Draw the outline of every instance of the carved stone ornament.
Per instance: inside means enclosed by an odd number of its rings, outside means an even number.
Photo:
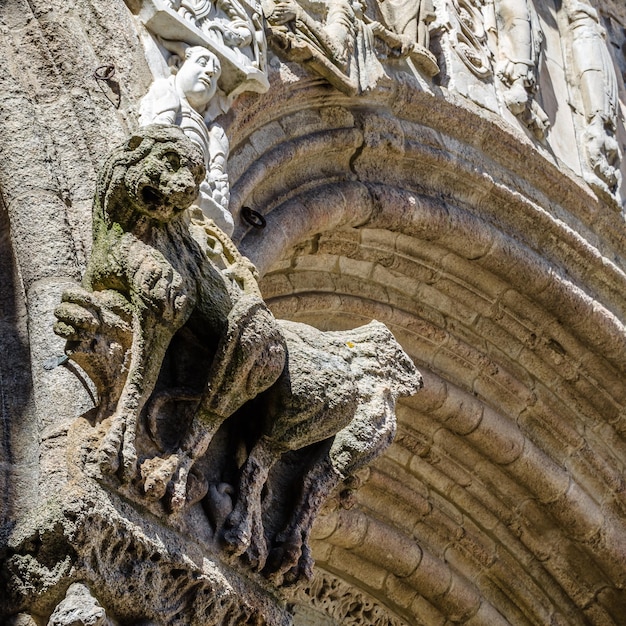
[[[299,588],[296,597],[302,604],[303,612],[305,607],[315,610],[324,615],[328,615],[334,622],[343,626],[410,626],[405,622],[389,612],[384,606],[362,591],[355,591],[353,586],[325,572],[317,572],[309,583]],[[295,614],[298,615],[298,607]]]
[[[309,326],[275,319],[259,295],[254,267],[215,224],[192,204],[205,177],[203,155],[177,126],[152,125],[141,129],[110,155],[100,174],[94,206],[94,247],[82,285],[66,291],[56,313],[55,332],[67,339],[66,354],[88,374],[98,390],[98,407],[82,418],[73,462],[77,469],[186,534],[210,543],[223,560],[262,572],[280,586],[311,575],[313,563],[308,543],[311,526],[327,495],[342,481],[376,457],[389,445],[395,432],[395,403],[398,396],[413,394],[421,387],[421,377],[386,327],[376,321],[351,331],[323,332]]]
[[[452,0],[446,4],[448,21],[445,27],[450,33],[452,46],[464,64],[471,73],[481,79],[489,79],[493,74],[491,53],[487,44],[487,32],[489,20],[485,18],[493,13],[493,0]]]
[[[235,97],[243,91],[265,92],[269,86],[266,70],[267,52],[261,7],[255,0],[141,0],[139,17],[159,42],[174,75],[156,80],[141,104],[141,124],[178,124],[203,153],[207,179],[201,184],[196,204],[229,236],[235,227],[229,210],[230,188],[226,167],[229,151],[229,141],[216,118],[227,111]]]
[[[563,4],[569,24],[569,44],[572,61],[572,66],[569,78],[574,94],[574,100],[584,118],[584,127],[582,131],[582,141],[584,148],[584,176],[593,188],[601,192],[615,193],[621,184],[620,164],[622,156],[616,136],[619,103],[617,78],[611,56],[607,47],[606,32],[600,22],[597,11],[586,3],[575,0],[569,0]]]
[[[549,123],[548,117],[536,101],[535,97],[538,87],[538,75],[544,38],[537,13],[532,3],[527,0],[495,0],[498,31],[499,60],[496,66],[496,72],[504,88],[503,100],[508,109],[540,140],[544,139]]]
[[[182,42],[190,46],[200,46],[208,49],[218,58],[221,68],[219,87],[230,102],[243,91],[265,92],[269,87],[266,71],[266,48],[261,9],[256,0],[142,0],[139,18],[153,34],[165,40]]]
[[[337,0],[308,1],[304,0],[263,0],[263,8],[268,24],[269,41],[275,50],[289,59],[303,64],[324,77],[337,88],[349,94],[357,94],[373,89],[386,74],[380,59],[404,58],[413,68],[417,67],[429,77],[439,72],[435,58],[427,48],[429,41],[428,26],[434,18],[430,0],[415,2],[392,2],[390,7],[379,5],[379,14],[374,18],[366,14],[366,6],[363,1]]]

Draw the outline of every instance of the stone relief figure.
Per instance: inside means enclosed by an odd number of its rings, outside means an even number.
[[[403,0],[378,0],[377,5],[380,12],[383,17],[384,24],[391,30],[400,35],[406,36],[409,40],[428,50],[430,43],[430,24],[435,21],[436,15],[432,0],[422,0],[410,2]]]
[[[415,39],[411,39],[410,17],[404,26],[407,32],[394,31],[394,27],[400,27],[400,18],[390,27],[365,15],[365,3],[361,0],[266,0],[262,6],[270,28],[271,40],[275,48],[293,60],[304,63],[323,76],[339,89],[351,94],[364,92],[373,89],[386,74],[377,54],[376,39],[385,44],[388,57],[411,57],[428,75],[435,75],[439,70],[432,54]],[[424,14],[418,19],[431,20],[430,14]],[[417,21],[414,30],[417,38]],[[391,12],[388,17],[393,18]]]
[[[358,1],[354,3],[349,0],[323,0],[319,2],[308,3],[286,0],[275,2],[269,0],[264,5],[264,11],[269,23],[273,26],[276,37],[281,39],[282,48],[296,53],[296,60],[305,61],[312,61],[318,71],[337,86],[354,94],[373,89],[385,73],[375,51],[373,30],[362,21],[363,7]]]
[[[422,0],[418,3],[405,1],[383,0],[376,3],[379,22],[371,21],[366,15],[364,19],[370,24],[376,37],[387,44],[389,51],[386,55],[391,58],[395,57],[406,58],[408,63],[412,66],[416,65],[429,76],[435,76],[439,71],[435,56],[429,51],[430,41],[430,28],[436,17],[432,0]]]
[[[100,174],[94,206],[94,245],[83,283],[66,291],[57,310],[55,332],[67,339],[66,353],[90,376],[97,388],[100,402],[89,418],[90,433],[79,447],[82,471],[157,513],[180,515],[198,503],[207,513],[206,531],[229,559],[240,559],[285,585],[311,573],[312,562],[308,541],[311,526],[323,501],[337,484],[382,452],[394,436],[396,398],[419,390],[422,378],[385,326],[377,322],[346,332],[322,332],[306,325],[276,320],[260,298],[253,265],[240,255],[229,237],[192,204],[205,177],[204,156],[178,126],[153,125],[140,128],[125,144],[111,153]]]
[[[229,152],[229,143],[223,129],[214,119],[224,110],[224,102],[218,89],[218,81],[221,71],[220,60],[209,50],[200,46],[188,46],[179,42],[166,42],[170,47],[178,52],[171,59],[176,73],[169,78],[155,81],[141,103],[140,124],[174,124],[180,126],[188,137],[201,149],[207,176],[200,187],[200,193],[197,202],[207,216],[214,220],[228,235],[232,234],[234,223],[228,208],[230,193],[226,164]]]
[[[158,75],[164,68],[157,61],[160,44],[183,60],[185,55],[179,50],[182,45],[206,48],[216,56],[220,63],[219,90],[225,105],[229,106],[239,94],[249,91],[265,93],[269,87],[267,72],[267,46],[261,9],[258,0],[125,0],[147,29],[155,38],[149,58],[155,62],[154,71]]]
[[[621,183],[621,175],[619,169],[622,155],[615,136],[617,125],[619,103],[617,78],[611,57],[606,44],[606,32],[600,23],[597,11],[586,3],[573,0],[564,3],[570,27],[571,51],[573,66],[570,79],[580,93],[585,124],[585,129],[583,134],[586,162],[590,170],[588,178],[591,186],[605,185],[611,193],[615,193]]]
[[[508,109],[522,121],[538,139],[543,140],[549,124],[548,117],[535,99],[538,86],[537,80],[542,50],[543,34],[535,8],[529,0],[495,0],[495,5],[498,29],[498,43],[500,59],[496,66],[496,73],[506,89],[503,98]]]

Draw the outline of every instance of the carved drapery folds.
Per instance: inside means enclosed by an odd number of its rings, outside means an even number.
[[[612,59],[607,47],[605,30],[601,24],[596,10],[584,2],[576,0],[569,0],[563,4],[569,27],[568,49],[571,60],[570,70],[568,74],[575,106],[579,111],[583,120],[581,131],[581,138],[585,153],[581,155],[583,162],[583,172],[590,185],[599,191],[614,194],[621,184],[621,175],[619,170],[622,156],[616,137],[619,104],[617,79]]]
[[[98,389],[99,403],[84,429],[78,462],[83,471],[161,516],[173,515],[180,525],[191,508],[205,511],[204,533],[222,549],[223,558],[236,561],[240,558],[282,585],[311,575],[312,562],[308,541],[311,526],[327,495],[347,477],[377,456],[390,443],[395,431],[395,403],[397,396],[413,394],[422,385],[420,376],[386,327],[377,322],[346,332],[322,332],[308,326],[275,319],[260,298],[253,266],[238,252],[228,237],[192,203],[205,176],[202,156],[180,128],[160,125],[144,127],[110,155],[100,176],[94,210],[94,246],[83,284],[67,291],[58,310],[56,332],[67,339],[67,354],[88,373]]]

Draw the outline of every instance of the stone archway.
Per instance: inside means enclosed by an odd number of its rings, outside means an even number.
[[[428,96],[398,89],[381,101],[335,101],[325,107],[321,88],[311,84],[306,99],[300,83],[296,98],[320,108],[286,111],[259,106],[250,134],[233,150],[237,205],[264,211],[268,227],[235,231],[241,247],[263,270],[262,292],[276,315],[337,331],[377,318],[387,324],[427,378],[422,394],[400,403],[397,441],[368,473],[351,509],[333,509],[316,523],[314,550],[321,575],[342,578],[388,609],[387,620],[400,619],[412,624],[459,623],[620,623],[624,532],[620,446],[624,337],[620,294],[625,275],[609,258],[620,239],[609,234],[620,217],[601,208],[571,177],[558,173],[546,154],[518,142],[501,126],[449,101],[430,111]],[[355,611],[349,623],[369,623]],[[325,607],[337,619],[340,609]]]

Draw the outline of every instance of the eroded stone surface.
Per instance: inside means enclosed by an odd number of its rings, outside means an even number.
[[[3,608],[25,609],[39,620],[42,616],[52,624],[92,623],[99,624],[134,623],[169,624],[259,624],[286,625],[290,623],[289,615],[269,590],[252,584],[230,568],[212,561],[204,541],[191,542],[172,529],[146,518],[122,500],[83,480],[82,486],[75,481],[62,498],[50,502],[15,529],[9,545],[9,554],[3,576],[6,593]]]

